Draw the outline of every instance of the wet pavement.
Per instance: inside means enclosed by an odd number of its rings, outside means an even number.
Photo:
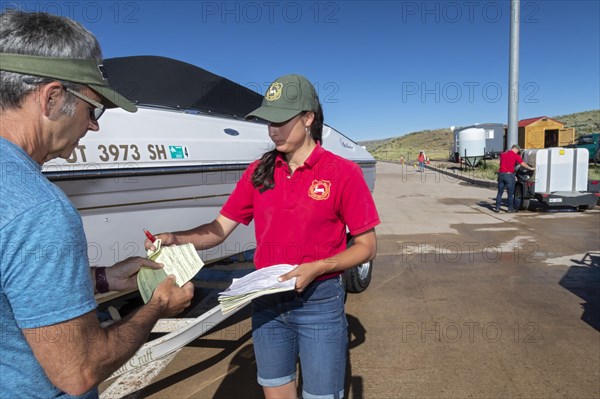
[[[346,304],[350,334],[350,359],[346,381],[349,398],[600,398],[600,208],[584,212],[521,212],[513,214],[491,212],[496,189],[471,184],[429,169],[422,175],[398,164],[378,163],[374,196],[383,223],[377,228],[378,252],[371,286],[363,293],[349,295]],[[248,311],[244,310],[183,350],[150,385],[136,393],[135,397],[166,398],[261,398],[262,392],[256,381]]]

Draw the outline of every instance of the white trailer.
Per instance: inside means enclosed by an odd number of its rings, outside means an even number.
[[[535,173],[529,173],[523,168],[517,168],[516,174],[517,182],[515,189],[515,209],[528,209],[530,199],[534,198],[545,208],[575,208],[581,210],[593,209],[598,199],[598,193],[588,191],[588,159],[589,155],[587,149],[581,148],[558,148],[532,149],[524,150],[523,160],[536,168]]]

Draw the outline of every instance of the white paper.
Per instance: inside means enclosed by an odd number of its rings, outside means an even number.
[[[291,279],[281,282],[277,281],[278,277],[291,271],[296,266],[285,264],[281,264],[259,269],[239,279],[235,279],[227,290],[219,294],[219,300],[223,314],[235,309],[260,296],[274,293],[294,290],[296,279],[295,277]]]
[[[177,285],[181,287],[195,276],[204,265],[193,245],[194,244],[190,244],[162,247],[160,238],[154,242],[156,249],[155,251],[148,250],[148,258],[163,265],[163,269],[154,269],[142,267],[138,273],[137,278],[138,288],[145,303],[149,301],[156,287],[171,274],[175,276]]]

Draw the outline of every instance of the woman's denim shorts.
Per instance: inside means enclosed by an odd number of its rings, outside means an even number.
[[[299,357],[303,384],[303,398],[309,399],[342,398],[344,393],[344,380],[347,357],[347,321],[344,309],[344,291],[341,276],[311,283],[302,293],[288,292],[264,296],[253,300],[252,307],[253,342],[257,363],[259,384],[266,387],[280,386],[296,380],[296,365]]]

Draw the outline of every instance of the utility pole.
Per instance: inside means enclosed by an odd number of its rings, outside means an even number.
[[[507,151],[513,145],[518,143],[518,114],[519,92],[519,39],[520,17],[520,0],[511,0],[510,37],[509,75],[508,102],[508,115],[507,146]]]

